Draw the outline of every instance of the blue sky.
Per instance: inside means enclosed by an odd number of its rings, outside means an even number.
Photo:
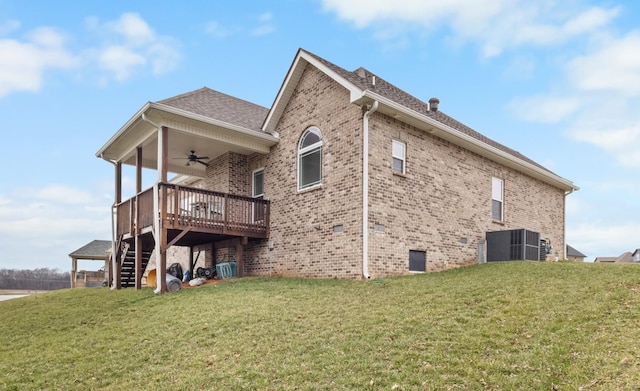
[[[640,5],[637,1],[467,0],[434,1],[418,0],[314,0],[176,2],[170,1],[44,2],[0,0],[0,104],[1,122],[0,268],[70,268],[69,253],[94,239],[110,239],[110,206],[113,201],[113,165],[95,157],[96,152],[146,101],[156,101],[205,86],[267,107],[271,105],[298,48],[303,48],[349,70],[364,67],[423,100],[438,96],[441,110],[491,138],[517,150],[578,185],[581,189],[567,197],[567,242],[589,256],[616,256],[640,247],[640,17]],[[133,194],[133,171],[125,169],[125,198]],[[98,264],[89,262],[79,266],[94,270]],[[147,184],[154,179],[153,173],[145,173]]]

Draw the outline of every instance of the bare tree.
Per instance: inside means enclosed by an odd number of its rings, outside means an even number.
[[[52,290],[70,288],[70,276],[69,272],[63,272],[57,269],[39,268],[34,270],[20,269],[0,269],[0,289],[31,290]]]

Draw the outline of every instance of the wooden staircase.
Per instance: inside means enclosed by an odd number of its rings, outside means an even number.
[[[136,286],[135,271],[135,246],[125,241],[120,247],[121,254],[123,254],[120,269],[120,277],[121,287],[123,288]],[[147,266],[151,256],[152,250],[144,248],[142,250],[142,264],[141,269],[143,274]]]

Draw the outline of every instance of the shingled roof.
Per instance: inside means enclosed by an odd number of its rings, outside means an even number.
[[[110,240],[94,240],[89,243],[69,254],[70,257],[80,258],[96,258],[100,259],[107,256],[107,252],[110,250],[112,243]]]
[[[211,89],[204,86],[203,88],[159,101],[158,103],[162,104],[231,124],[236,125],[252,130],[262,132],[261,127],[267,115],[269,109],[261,106]]]
[[[567,256],[577,257],[579,258],[583,258],[587,257],[587,256],[571,246],[567,244],[566,246],[566,250]]]
[[[471,128],[465,125],[439,110],[435,111],[430,110],[427,103],[406,92],[364,68],[359,68],[354,71],[348,71],[312,53],[304,51],[344,78],[362,90],[370,90],[394,102],[446,125],[490,146],[494,147],[515,157],[551,173],[547,168],[530,159],[524,155],[483,135]],[[373,77],[375,77],[375,84],[373,84]]]
[[[477,141],[479,145],[484,145],[488,148],[492,148],[517,160],[565,181],[550,170],[517,151],[487,137],[453,118],[440,110],[431,110],[429,104],[408,93],[375,74],[364,68],[359,68],[353,71],[349,71],[305,50],[299,49],[303,53],[312,58],[337,75],[358,90],[371,92],[413,112],[420,116],[426,117],[469,138]],[[197,90],[156,102],[161,104],[262,133],[269,132],[266,125],[275,106],[270,109],[204,87]],[[566,181],[570,188],[577,189],[571,183]]]

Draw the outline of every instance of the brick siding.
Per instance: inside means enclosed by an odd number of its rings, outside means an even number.
[[[559,249],[564,245],[564,191],[496,163],[381,113],[374,113],[370,119],[369,266],[372,277],[408,273],[409,250],[426,251],[427,271],[436,271],[477,263],[478,247],[487,231],[524,228],[539,232]],[[362,108],[349,103],[349,93],[331,78],[311,66],[307,66],[278,124],[279,142],[268,155],[243,155],[230,152],[215,159],[207,170],[207,177],[198,183],[198,187],[241,195],[251,195],[253,170],[264,168],[264,194],[271,202],[270,239],[250,242],[245,248],[245,272],[250,275],[362,278]],[[316,126],[322,131],[322,185],[311,189],[297,191],[297,149],[300,138],[308,126]],[[496,223],[491,217],[491,177],[504,179],[504,222]],[[406,142],[406,175],[393,175],[391,168],[391,140]],[[217,249],[215,256],[235,257],[235,249]],[[342,232],[333,232],[337,226],[342,226]],[[274,243],[273,251],[268,249],[269,241]],[[215,255],[209,249],[209,260]]]

